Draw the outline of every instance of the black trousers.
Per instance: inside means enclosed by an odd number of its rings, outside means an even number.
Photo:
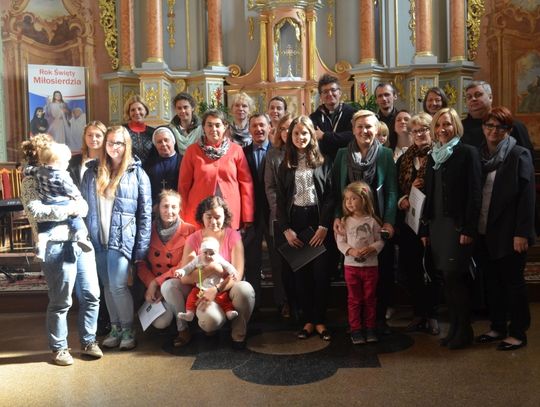
[[[519,253],[515,252],[502,258],[496,259],[490,258],[483,237],[478,240],[478,257],[484,274],[489,315],[491,323],[491,329],[503,335],[511,336],[523,341],[526,341],[526,332],[530,325],[531,320],[527,294],[526,283],[524,277],[524,270],[526,262],[526,253]],[[506,324],[509,318],[510,323]]]
[[[317,258],[299,270],[294,273],[296,293],[298,304],[303,313],[303,317],[304,323],[322,324],[325,323],[329,291],[330,289],[330,274],[327,262],[327,254],[323,253]],[[316,206],[308,207],[299,207],[293,206],[291,217],[292,228],[297,234],[310,226],[316,231],[320,223]],[[326,245],[331,231],[329,229],[325,241]]]
[[[409,226],[403,223],[399,229],[399,268],[406,278],[406,281],[413,307],[414,316],[425,318],[436,318],[436,307],[438,300],[438,288],[440,284],[435,274],[433,265],[431,259],[430,250],[428,249],[425,258],[425,262],[423,262],[425,249],[420,239]],[[427,282],[424,273],[424,267],[424,263],[429,277]]]

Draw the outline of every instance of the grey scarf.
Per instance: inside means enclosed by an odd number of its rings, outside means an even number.
[[[500,165],[506,158],[509,153],[517,143],[515,138],[508,136],[500,142],[497,147],[495,152],[491,156],[486,143],[484,142],[480,148],[480,152],[482,164],[483,173],[484,177],[490,172],[498,169]]]
[[[164,227],[161,219],[158,219],[157,222],[156,227],[158,235],[163,244],[165,244],[173,237],[176,232],[179,226],[180,221],[178,219],[170,226],[166,228]]]
[[[362,157],[361,153],[356,140],[351,141],[348,146],[347,163],[349,182],[359,181],[362,180],[371,186],[376,174],[376,160],[379,148],[381,145],[379,141],[375,138],[368,151],[366,157]]]

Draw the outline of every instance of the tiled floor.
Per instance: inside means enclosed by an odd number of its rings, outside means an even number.
[[[540,329],[534,322],[540,315],[540,303],[532,304],[533,326],[529,332],[529,346],[515,352],[496,352],[494,345],[483,346],[477,345],[465,350],[452,351],[439,347],[437,338],[423,334],[404,334],[403,327],[408,321],[407,311],[400,311],[390,322],[395,332],[376,345],[352,346],[345,332],[345,319],[343,310],[331,310],[333,341],[329,345],[315,336],[301,342],[294,337],[295,324],[282,322],[267,313],[251,324],[247,351],[232,351],[226,329],[210,339],[196,329],[192,343],[179,351],[170,346],[170,335],[166,333],[138,334],[139,346],[132,352],[107,351],[103,359],[94,361],[81,358],[77,339],[75,314],[70,317],[70,344],[76,362],[73,366],[59,367],[50,363],[50,354],[46,348],[44,313],[0,314],[0,406],[125,406],[213,405],[222,404],[236,406],[269,405],[302,406],[306,405],[423,406],[540,406]],[[477,335],[487,329],[487,321],[478,321],[474,325]]]

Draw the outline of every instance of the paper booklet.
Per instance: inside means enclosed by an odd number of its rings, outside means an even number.
[[[154,303],[149,303],[145,301],[145,302],[138,311],[138,315],[144,332],[159,316],[160,316],[166,312],[165,308],[161,301]]]

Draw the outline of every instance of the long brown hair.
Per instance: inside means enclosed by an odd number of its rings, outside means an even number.
[[[319,149],[314,126],[312,121],[308,116],[302,115],[294,119],[291,123],[288,131],[286,144],[285,145],[285,150],[284,165],[288,168],[298,168],[298,152],[292,141],[292,136],[294,128],[299,124],[305,126],[311,135],[309,144],[306,148],[306,155],[307,167],[314,168],[321,166],[324,162],[324,158]]]
[[[86,137],[86,133],[89,128],[93,127],[100,131],[102,133],[103,137],[103,145],[105,142],[105,135],[107,131],[107,128],[101,121],[97,120],[93,120],[95,121],[90,121],[84,128],[84,130],[82,136],[83,140],[82,141],[81,153],[82,153],[83,160],[89,157],[89,149],[87,145],[85,137]]]
[[[132,152],[132,140],[126,128],[122,126],[112,126],[107,129],[102,149],[102,159],[101,159],[98,167],[97,184],[97,193],[102,196],[109,198],[114,198],[116,194],[116,190],[121,178],[129,166],[133,163]],[[113,171],[111,158],[106,151],[107,140],[108,134],[121,133],[124,139],[125,147],[121,163],[117,171]]]

